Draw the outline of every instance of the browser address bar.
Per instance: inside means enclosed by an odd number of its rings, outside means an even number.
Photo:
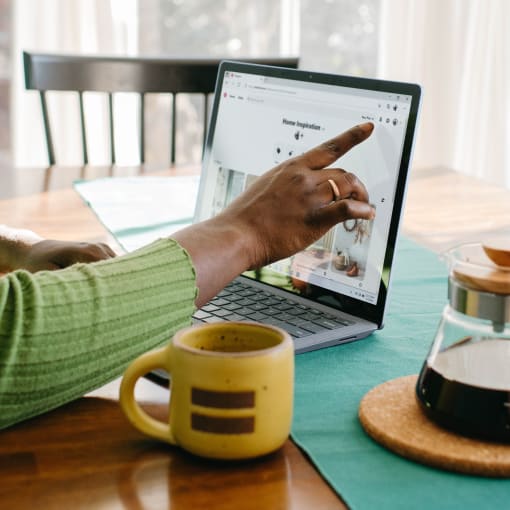
[[[353,108],[360,108],[372,110],[378,109],[381,101],[368,98],[361,98],[355,95],[347,95],[333,92],[323,91],[318,92],[310,89],[289,89],[284,87],[256,85],[249,85],[248,88],[258,92],[267,97],[274,96],[292,96],[303,101],[316,103],[341,105]]]

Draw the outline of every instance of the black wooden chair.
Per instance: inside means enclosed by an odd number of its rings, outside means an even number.
[[[108,94],[110,146],[111,165],[116,163],[114,136],[113,97],[116,92],[134,92],[140,94],[140,148],[140,162],[145,164],[145,130],[144,126],[145,93],[172,93],[170,161],[174,165],[176,158],[176,96],[181,93],[197,93],[203,95],[205,103],[203,121],[203,131],[204,141],[208,122],[208,97],[214,91],[218,66],[221,59],[136,58],[109,56],[86,56],[30,53],[25,51],[23,54],[26,89],[39,90],[49,164],[51,166],[56,164],[52,132],[46,96],[46,91],[77,91],[79,98],[81,133],[84,166],[89,162],[83,96],[84,92],[103,92]],[[243,61],[283,67],[298,68],[299,58],[263,58],[261,59],[242,59]]]

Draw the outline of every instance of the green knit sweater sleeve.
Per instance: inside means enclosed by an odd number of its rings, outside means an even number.
[[[190,324],[196,293],[194,269],[186,252],[174,240],[164,239],[124,256],[91,264],[78,264],[66,269],[32,274],[25,271],[16,271],[0,278],[0,428],[49,410],[79,397],[121,375],[129,362],[142,353],[167,342],[175,331]]]

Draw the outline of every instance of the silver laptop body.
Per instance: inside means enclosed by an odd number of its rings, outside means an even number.
[[[226,61],[220,64],[205,151],[194,221],[200,221],[214,216],[261,174],[285,159],[300,154],[359,123],[370,121],[376,126],[370,138],[344,155],[337,165],[355,173],[367,187],[371,202],[376,208],[376,220],[349,220],[338,225],[310,247],[290,258],[242,275],[194,315],[194,322],[212,322],[228,320],[251,320],[276,325],[289,331],[294,340],[297,353],[357,340],[383,327],[390,286],[391,269],[403,206],[421,95],[420,86],[413,84],[344,76]]]

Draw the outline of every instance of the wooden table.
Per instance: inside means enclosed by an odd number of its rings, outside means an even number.
[[[117,403],[118,381],[114,381],[90,394],[57,410],[0,432],[0,507],[14,510],[36,507],[42,509],[84,508],[119,509],[165,508],[180,509],[339,509],[346,507],[290,439],[278,453],[255,461],[231,464],[201,460],[176,449],[145,438],[128,424]],[[446,170],[428,169],[413,172],[403,222],[403,233],[437,252],[467,240],[479,240],[486,235],[510,235],[510,191]],[[47,237],[74,240],[110,240],[96,218],[68,184],[81,173],[79,169],[54,169],[50,178],[45,180],[44,172],[33,169],[29,185],[36,191],[45,183],[50,191],[0,200],[0,222],[14,226],[30,228]],[[148,411],[157,417],[164,418],[168,392],[143,379],[137,387],[137,397]],[[0,185],[4,195],[21,193],[31,189],[12,185],[18,177],[4,178],[0,177]],[[83,176],[87,178],[108,175],[109,169],[87,169]],[[196,172],[196,167],[159,172],[165,175]],[[133,175],[141,169],[115,169],[114,175]]]
[[[490,237],[510,237],[510,190],[446,169],[434,168],[416,170],[412,173],[403,217],[403,234],[436,252],[440,252],[458,244],[468,242],[479,242]]]
[[[33,508],[48,509],[80,508],[131,509],[153,508],[192,509],[305,509],[316,508],[339,509],[345,508],[339,497],[324,481],[290,439],[279,452],[259,460],[234,464],[205,461],[145,438],[127,422],[117,403],[119,383],[118,379],[79,400],[55,411],[0,432],[0,508],[19,509]],[[0,201],[0,222],[13,226],[32,229],[44,237],[72,240],[112,241],[93,213],[84,204],[76,192],[70,188],[73,179],[100,177],[111,174],[110,168],[89,168],[84,174],[79,168],[55,168],[48,177],[42,169],[21,169],[29,183],[28,191],[37,191],[46,187],[51,191],[24,195],[28,190],[19,185],[20,175],[0,180],[4,194],[19,195]],[[161,417],[165,415],[169,392],[143,379],[137,384],[137,397],[148,411]],[[173,175],[198,172],[196,166],[152,172],[151,175]],[[113,175],[124,176],[139,174],[139,168],[120,168],[114,170]]]

